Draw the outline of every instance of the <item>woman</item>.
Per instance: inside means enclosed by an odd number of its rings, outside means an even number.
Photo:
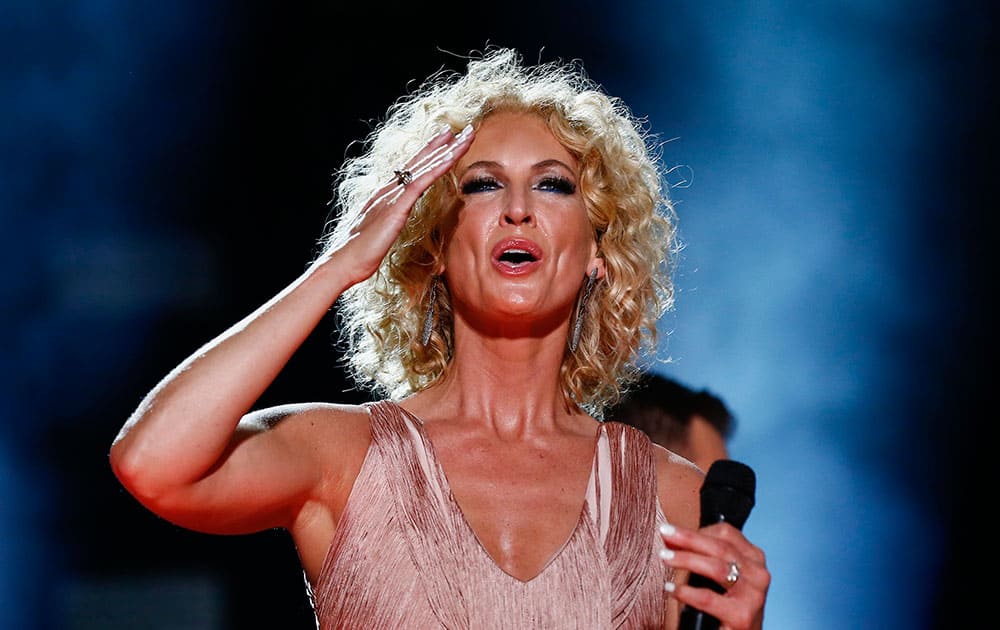
[[[659,274],[672,248],[673,231],[655,163],[628,109],[599,91],[575,66],[550,64],[524,68],[513,51],[498,49],[471,63],[464,76],[437,76],[394,106],[360,157],[346,163],[338,189],[339,220],[323,242],[322,255],[283,291],[185,360],[146,396],[111,447],[111,465],[124,486],[152,511],[175,523],[198,531],[231,534],[281,527],[292,533],[323,628],[676,627],[681,605],[694,605],[733,629],[760,628],[769,577],[763,553],[728,523],[697,530],[702,473],[689,462],[653,445],[639,431],[593,418],[636,373],[636,354],[654,335],[656,318],[670,303],[669,277]],[[338,298],[353,374],[385,399],[363,406],[311,403],[250,411],[251,407]],[[730,586],[722,594],[684,584],[690,570]]]

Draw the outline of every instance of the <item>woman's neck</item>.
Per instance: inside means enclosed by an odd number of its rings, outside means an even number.
[[[461,419],[485,423],[501,434],[525,434],[562,430],[579,425],[583,414],[568,409],[562,390],[559,377],[566,344],[565,330],[555,330],[545,335],[514,338],[484,336],[457,323],[453,357],[444,375],[435,385],[412,399],[413,405],[423,410],[420,417]]]

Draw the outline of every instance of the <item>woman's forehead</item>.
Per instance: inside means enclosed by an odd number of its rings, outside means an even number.
[[[530,113],[501,112],[492,115],[483,120],[468,151],[458,163],[459,173],[476,163],[494,163],[501,167],[510,167],[558,162],[575,172],[578,168],[578,161],[551,131],[546,123],[540,116]]]

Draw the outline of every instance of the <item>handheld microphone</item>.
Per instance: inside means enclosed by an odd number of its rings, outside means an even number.
[[[748,465],[732,460],[717,460],[710,467],[703,482],[700,492],[700,527],[722,522],[727,522],[741,530],[755,502],[755,492],[756,480],[754,471]],[[678,630],[718,630],[720,623],[718,619],[690,606],[686,606],[681,614]],[[718,593],[724,593],[724,588],[712,580],[701,575],[692,573],[687,584],[697,587],[708,587]]]

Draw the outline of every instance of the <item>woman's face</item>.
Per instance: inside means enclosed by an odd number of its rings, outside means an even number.
[[[552,134],[541,118],[530,114],[498,113],[483,120],[469,149],[455,167],[461,203],[445,248],[444,271],[458,316],[481,319],[488,325],[509,328],[568,319],[578,292],[588,273],[596,267],[600,278],[604,274],[603,261],[595,257],[598,249],[579,188],[578,162]]]

